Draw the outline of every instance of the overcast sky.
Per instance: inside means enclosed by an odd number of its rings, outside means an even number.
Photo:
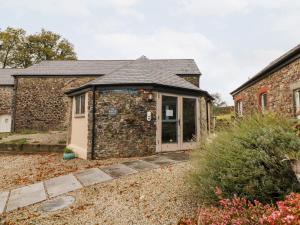
[[[229,93],[248,79],[281,54],[300,43],[300,0],[172,0],[25,0],[0,0],[0,29],[9,26],[23,28],[31,33],[37,32],[42,28],[53,31],[58,32],[74,44],[79,59],[135,59],[145,54],[148,58],[194,58],[203,74],[201,78],[201,88],[213,93],[218,91],[228,103],[232,105],[232,99]]]

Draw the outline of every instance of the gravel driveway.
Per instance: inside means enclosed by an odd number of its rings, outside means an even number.
[[[6,190],[38,182],[39,181],[44,180],[73,172],[87,168],[99,167],[102,166],[109,165],[121,162],[134,160],[138,158],[130,158],[99,160],[90,160],[76,159],[67,161],[63,159],[63,155],[58,153],[54,153],[50,154],[46,153],[44,154],[0,154],[0,192]]]
[[[49,213],[41,211],[41,203],[5,214],[3,214],[3,224],[88,224],[115,225],[122,224],[126,225],[135,224],[141,225],[170,224],[177,224],[178,220],[183,217],[189,217],[194,215],[197,207],[190,194],[191,192],[185,180],[186,174],[191,168],[190,162],[186,162],[132,175],[115,180],[109,182],[91,186],[74,192],[70,194],[76,197],[76,202],[69,207],[55,212]]]

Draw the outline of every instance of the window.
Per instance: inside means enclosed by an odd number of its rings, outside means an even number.
[[[85,94],[77,96],[75,98],[75,114],[77,115],[81,115],[85,113]]]
[[[243,104],[241,100],[237,101],[237,113],[239,117],[242,117],[243,115]]]
[[[262,112],[265,112],[267,109],[267,93],[262,93],[260,96],[260,103]]]
[[[298,89],[294,91],[294,95],[295,109],[296,115],[298,120],[299,118],[300,120],[300,89]]]

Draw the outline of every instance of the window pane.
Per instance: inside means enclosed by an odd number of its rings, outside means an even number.
[[[85,112],[85,95],[82,95],[81,98],[81,112],[79,113],[84,114]]]
[[[75,114],[80,114],[80,96],[76,96],[75,99],[75,106],[76,110],[75,108]]]
[[[184,142],[188,142],[195,141],[194,139],[196,136],[196,100],[194,99],[187,98],[183,98],[183,140]]]
[[[267,108],[267,94],[265,93],[261,95],[261,105],[262,111],[265,111]]]
[[[163,96],[162,99],[162,143],[177,143],[177,135],[178,137],[177,124],[177,97],[167,96]]]

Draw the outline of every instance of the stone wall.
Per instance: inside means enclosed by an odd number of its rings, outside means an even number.
[[[233,96],[235,101],[235,108],[237,108],[236,102],[241,99],[243,106],[243,114],[246,115],[250,114],[254,112],[260,111],[259,97],[262,90],[266,91],[268,100],[267,105],[268,110],[280,114],[290,117],[295,117],[295,106],[293,96],[293,90],[300,88],[300,60],[298,59],[263,79],[250,86]]]
[[[96,125],[95,158],[123,157],[151,155],[151,154],[155,153],[156,147],[156,102],[147,100],[148,94],[143,91],[125,90],[116,90],[112,91],[107,91],[97,92],[96,99]],[[91,146],[92,119],[92,101],[88,101],[91,103],[89,106],[89,144],[87,146]],[[151,110],[152,116],[151,122],[147,121],[147,112]],[[92,99],[92,93],[89,93],[89,98]],[[89,148],[88,153],[90,153],[90,147]],[[153,99],[156,99],[155,95]]]
[[[63,77],[61,76],[57,77],[17,77],[17,87],[15,103],[15,130],[18,131],[26,129],[35,130],[55,130],[66,129],[69,123],[70,111],[70,100],[64,93],[68,90],[82,85],[96,78],[96,76],[76,76],[72,77],[68,76]]]
[[[180,77],[193,84],[198,87],[200,87],[199,81],[200,77],[200,75],[179,75]]]
[[[12,109],[13,91],[13,86],[0,86],[0,115],[3,114],[12,114]]]

